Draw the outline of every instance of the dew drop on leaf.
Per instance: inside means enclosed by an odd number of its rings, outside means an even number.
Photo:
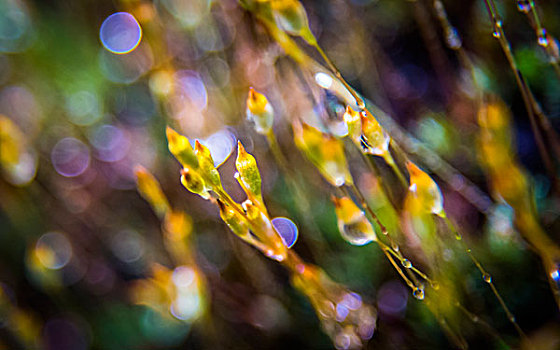
[[[424,291],[420,288],[416,288],[413,292],[413,296],[417,299],[419,300],[423,300],[425,296]]]
[[[283,242],[287,248],[291,248],[296,242],[298,237],[298,229],[296,225],[290,219],[283,217],[278,217],[271,220],[273,226],[280,236]]]

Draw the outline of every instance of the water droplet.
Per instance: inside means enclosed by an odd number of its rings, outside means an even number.
[[[501,36],[502,21],[501,20],[497,20],[494,24],[494,30],[492,34],[495,38],[500,38]]]
[[[412,267],[412,263],[409,261],[411,260],[409,260],[405,258],[406,259],[403,259],[401,263],[402,263],[402,264],[405,268],[410,269]]]
[[[345,178],[341,176],[339,176],[335,178],[334,182],[336,187],[340,187],[340,186],[344,185],[345,181]]]
[[[472,322],[477,323],[479,322],[479,317],[477,316],[473,316],[472,318]]]
[[[517,7],[520,12],[524,13],[528,13],[531,9],[531,1],[525,0],[518,0],[517,3]]]
[[[419,288],[417,288],[413,291],[413,295],[416,299],[421,300],[423,300],[425,298],[425,294],[423,289]]]
[[[555,284],[556,288],[560,288],[560,272],[559,265],[557,264],[554,265],[557,266],[553,268],[550,273],[550,277]]]
[[[546,29],[542,28],[541,28],[539,32],[537,34],[537,40],[539,45],[545,47],[547,47],[549,43],[547,36],[547,34]]]
[[[485,273],[482,277],[483,279],[486,283],[490,283],[492,282],[492,278],[490,274]]]
[[[321,72],[317,73],[316,72],[315,79],[316,83],[320,86],[325,89],[329,89],[332,85],[333,81],[333,77],[328,74]]]
[[[365,105],[365,101],[364,103],[363,99],[359,98],[356,102],[357,105],[360,110],[364,110],[366,106]]]
[[[368,222],[365,222],[366,218],[361,214],[361,218],[349,224],[345,224],[339,219],[339,229],[343,238],[351,244],[358,246],[365,245],[375,240],[375,235]]]
[[[283,217],[277,217],[273,219],[272,218],[271,222],[273,226],[280,236],[284,244],[287,248],[291,248],[297,240],[298,236],[298,230],[297,226],[293,222],[293,221],[287,218]]]
[[[284,260],[284,256],[280,255],[275,255],[273,250],[269,250],[271,249],[265,251],[265,255],[269,258],[280,262]]]
[[[101,26],[100,31],[100,38],[103,45],[110,52],[118,54],[125,54],[134,50],[140,42],[142,37],[142,31],[140,26],[134,16],[126,12],[118,12],[107,17]]]

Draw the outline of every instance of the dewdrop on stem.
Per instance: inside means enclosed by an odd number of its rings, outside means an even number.
[[[423,289],[421,288],[415,288],[413,291],[413,295],[416,299],[421,300],[423,300],[425,297],[425,293]]]
[[[246,102],[247,106],[246,113],[248,120],[254,123],[255,129],[259,134],[266,135],[272,131],[274,116],[274,110],[266,97],[262,94],[256,91],[251,87],[249,91],[248,97]]]
[[[517,0],[517,7],[520,12],[524,13],[528,13],[531,9],[533,5],[533,1],[531,0]]]
[[[284,244],[287,248],[291,248],[296,242],[298,238],[298,229],[294,222],[288,218],[282,217],[276,217],[271,220],[272,225],[276,231],[280,236]]]
[[[547,35],[547,32],[545,28],[541,28],[541,29],[537,31],[537,40],[539,45],[546,48],[548,46],[549,42]]]
[[[503,23],[501,19],[496,19],[494,23],[494,29],[492,35],[496,38],[498,39],[501,38],[501,34],[502,28]]]
[[[403,266],[404,267],[408,269],[412,268],[413,265],[412,265],[411,261],[405,258],[401,261],[401,262]]]
[[[556,290],[560,290],[560,263],[553,263],[551,268],[550,269],[549,274],[551,281],[552,284],[553,282],[553,286]]]
[[[361,246],[377,240],[377,237],[371,224],[367,219],[364,212],[358,208],[356,204],[348,197],[337,198],[333,196],[332,200],[335,206],[335,211],[337,218],[337,224],[342,237],[352,245]]]

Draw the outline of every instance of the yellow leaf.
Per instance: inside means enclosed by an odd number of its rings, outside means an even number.
[[[206,184],[214,188],[222,188],[221,180],[219,173],[216,168],[210,152],[208,148],[200,143],[197,139],[195,142],[195,154],[198,161],[199,167],[198,173],[204,178]]]
[[[168,141],[168,146],[169,150],[182,165],[186,168],[197,169],[199,165],[198,160],[189,142],[188,138],[178,133],[170,127],[168,126],[166,130],[166,133]]]
[[[247,153],[241,142],[238,142],[238,154],[235,165],[238,172],[235,177],[247,195],[251,199],[256,199],[259,204],[262,204],[261,183],[262,183],[260,173],[255,159],[251,154]]]
[[[255,125],[255,129],[258,133],[263,134],[269,133],[272,129],[274,115],[274,111],[272,107],[265,96],[257,92],[251,87],[249,93],[247,100],[247,118],[252,121]]]

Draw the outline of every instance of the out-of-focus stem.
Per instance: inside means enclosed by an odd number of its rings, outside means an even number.
[[[493,23],[494,30],[493,35],[499,42],[509,64],[521,93],[529,117],[530,123],[539,151],[544,162],[550,177],[555,184],[557,178],[552,159],[550,154],[545,144],[539,128],[539,124],[547,133],[549,140],[554,143],[558,138],[556,134],[551,127],[548,120],[541,110],[533,96],[531,91],[524,77],[518,67],[512,52],[511,47],[503,29],[503,22],[499,15],[495,4],[493,0],[484,0],[487,11]],[[557,152],[556,147],[552,147],[554,151]]]

